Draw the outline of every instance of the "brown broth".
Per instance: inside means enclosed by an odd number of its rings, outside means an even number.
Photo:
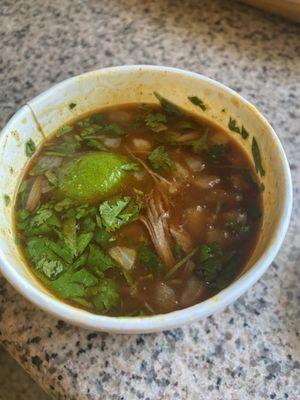
[[[156,105],[129,104],[99,110],[70,123],[72,130],[60,136],[53,135],[33,157],[23,177],[26,187],[21,187],[16,205],[16,229],[21,251],[27,260],[30,269],[53,294],[68,303],[95,313],[117,316],[126,315],[132,316],[164,313],[196,304],[210,297],[228,285],[243,268],[250,257],[256,243],[260,226],[262,207],[261,195],[256,182],[255,172],[247,155],[234,138],[217,125],[188,113],[178,117],[168,116],[162,108]],[[136,203],[141,202],[140,214],[146,218],[151,203],[157,207],[161,199],[165,213],[158,216],[157,225],[162,219],[167,226],[167,234],[174,262],[172,266],[167,266],[161,258],[160,267],[143,265],[142,258],[136,256],[133,268],[127,271],[114,260],[113,266],[104,271],[88,263],[89,258],[75,271],[88,271],[97,280],[96,284],[83,287],[81,281],[67,282],[68,288],[81,296],[62,295],[52,285],[67,272],[69,278],[73,274],[79,256],[74,256],[67,262],[51,248],[49,259],[41,256],[41,238],[57,243],[64,248],[70,247],[70,240],[66,241],[66,220],[76,221],[72,240],[78,244],[78,236],[82,233],[91,234],[92,238],[82,254],[88,258],[93,244],[107,257],[111,248],[126,247],[140,254],[143,244],[157,257],[157,250],[145,225],[138,218],[111,233],[114,239],[101,244],[95,242],[95,232],[104,231],[103,224],[99,228],[99,205],[109,199],[122,198],[129,195]],[[78,219],[73,215],[80,205],[74,202],[63,211],[57,211],[53,206],[67,197],[57,182],[60,178],[60,170],[64,165],[88,153],[104,151],[125,156],[140,167],[139,171],[128,171],[126,177],[120,184],[116,193],[102,196],[101,200],[94,197],[82,203],[97,207],[95,214]],[[151,152],[161,145],[177,168],[154,168],[148,157]],[[32,209],[28,203],[28,194],[37,182],[37,176],[45,176],[40,179],[43,192]],[[167,122],[154,122],[154,131],[145,124],[145,117],[161,114],[160,119]],[[167,279],[166,276],[173,267],[193,251],[194,255]],[[40,219],[33,227],[31,222],[44,204],[50,204],[49,209],[42,212],[42,225]],[[195,141],[207,134],[206,142],[197,151]],[[91,147],[94,140],[106,144],[106,150]],[[32,237],[38,240],[33,253],[28,250],[29,243],[33,243]],[[109,290],[103,288],[103,283],[108,278],[113,283]],[[56,279],[47,277],[44,271],[54,271],[57,275]],[[142,164],[146,165],[159,176],[151,176]],[[184,237],[179,239],[172,231],[173,227]],[[101,118],[91,121],[88,117],[101,114]],[[158,201],[150,202],[154,193],[158,193]],[[57,149],[70,152],[63,158]],[[190,135],[191,139],[183,143],[184,135]],[[189,246],[182,245],[188,236]],[[65,269],[57,273],[62,263]],[[120,133],[119,127],[124,130],[124,135]],[[41,169],[46,160],[48,165]],[[54,215],[58,222],[52,221]],[[97,124],[103,128],[97,130]]]

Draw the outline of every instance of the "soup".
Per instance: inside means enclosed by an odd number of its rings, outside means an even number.
[[[55,296],[72,305],[94,313],[115,316],[135,316],[165,313],[193,305],[210,297],[230,284],[246,264],[256,243],[262,212],[260,188],[252,165],[245,152],[232,136],[218,126],[182,110],[158,95],[161,104],[131,104],[101,109],[63,126],[36,152],[34,144],[30,139],[25,146],[29,156],[33,155],[20,186],[16,203],[16,233],[20,248],[30,269],[44,286]]]

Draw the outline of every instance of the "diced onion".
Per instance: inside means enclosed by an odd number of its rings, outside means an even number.
[[[154,296],[156,308],[165,311],[163,312],[168,312],[173,310],[177,307],[178,302],[176,298],[175,291],[166,284],[162,282],[161,282],[159,283],[158,283],[154,290]]]
[[[202,189],[208,189],[212,188],[218,184],[219,184],[221,180],[219,177],[215,176],[208,176],[202,175],[204,176],[199,177],[194,180],[194,184],[198,187]]]
[[[192,172],[198,172],[202,171],[205,167],[205,165],[201,158],[189,157],[188,156],[185,160],[188,166]]]
[[[134,138],[132,141],[132,143],[135,149],[139,151],[150,151],[152,148],[152,144],[148,141],[144,139],[140,138]]]
[[[205,291],[205,287],[203,283],[197,278],[195,276],[191,276],[186,283],[183,291],[180,298],[180,304],[183,306],[187,306],[191,305],[200,300],[201,296],[204,292]]]
[[[121,142],[121,138],[105,138],[104,141],[105,146],[109,148],[115,148],[119,147]]]
[[[124,268],[129,271],[134,267],[135,262],[137,253],[136,254],[136,250],[129,248],[121,246],[117,246],[109,249],[109,255],[116,261]]]

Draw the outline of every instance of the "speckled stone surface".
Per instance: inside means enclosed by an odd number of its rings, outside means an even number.
[[[300,179],[300,106],[300,27],[291,23],[239,4],[225,1],[171,0],[150,1],[128,0],[54,0],[50,2],[28,0],[16,1],[2,0],[0,7],[0,124],[28,100],[54,83],[76,74],[103,66],[136,63],[163,64],[191,69],[223,82],[239,92],[256,105],[267,117],[278,133],[286,149],[293,173],[295,196],[293,216],[287,238],[274,263],[256,285],[223,312],[194,324],[158,334],[135,336],[125,336],[91,332],[70,326],[41,312],[16,293],[5,280],[0,278],[0,339],[5,347],[46,391],[57,399],[95,400],[176,399],[201,400],[300,399],[300,340],[299,335],[300,265]]]

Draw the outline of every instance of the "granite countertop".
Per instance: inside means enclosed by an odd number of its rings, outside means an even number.
[[[284,399],[295,400],[300,398],[299,286],[300,238],[298,226],[300,222],[300,133],[300,26],[237,3],[224,1],[196,0],[103,0],[70,0],[45,2],[41,0],[2,0],[0,10],[0,125],[25,102],[53,84],[73,75],[104,66],[136,63],[161,64],[191,69],[221,81],[236,90],[256,105],[267,117],[278,133],[286,149],[293,175],[295,194],[293,217],[287,237],[275,261],[256,285],[223,312],[188,326],[156,334],[125,336],[91,332],[74,327],[45,314],[20,296],[4,279],[0,277],[0,341],[11,354],[53,398],[71,400],[156,399],[221,400]]]

